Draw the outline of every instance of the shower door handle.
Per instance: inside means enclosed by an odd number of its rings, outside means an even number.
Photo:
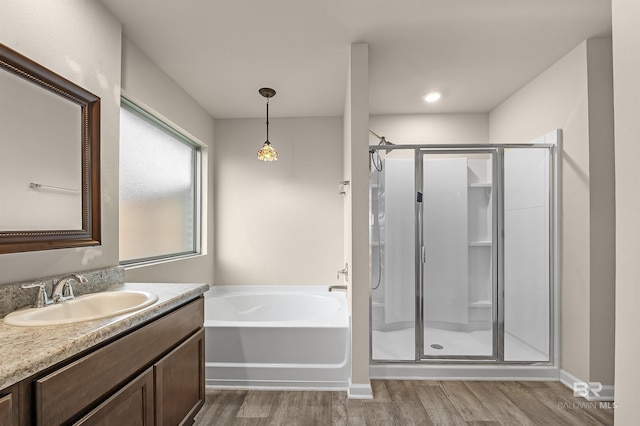
[[[426,263],[426,251],[425,246],[421,246],[421,260],[423,264]]]

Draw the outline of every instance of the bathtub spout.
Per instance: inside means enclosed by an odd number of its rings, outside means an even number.
[[[329,292],[331,292],[335,290],[347,290],[347,286],[345,285],[331,285],[333,286],[329,286]]]

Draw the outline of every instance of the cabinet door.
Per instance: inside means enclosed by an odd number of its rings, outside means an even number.
[[[85,426],[94,425],[112,425],[119,426],[123,425],[140,426],[154,425],[153,395],[153,369],[149,368],[143,373],[122,388],[80,420],[74,425],[81,425]]]
[[[185,423],[190,424],[193,419],[204,403],[204,329],[199,331],[167,355],[154,365],[155,375],[156,405],[156,421],[158,425],[177,425]]]
[[[29,410],[30,406],[24,402],[31,395],[25,392],[30,392],[30,388],[23,382],[13,385],[0,391],[0,426],[16,426],[26,424],[30,424]]]
[[[13,414],[14,410],[13,405],[12,394],[8,394],[0,398],[0,426],[9,426],[13,425]]]
[[[63,424],[109,396],[111,389],[117,389],[143,369],[150,366],[177,344],[203,327],[204,300],[200,298],[154,321],[35,381],[35,407],[36,425],[45,426],[56,424]],[[74,385],[75,392],[72,399],[68,394],[69,383]]]

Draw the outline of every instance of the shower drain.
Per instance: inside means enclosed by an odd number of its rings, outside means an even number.
[[[443,345],[437,344],[431,344],[430,347],[434,349],[440,350],[444,348]]]

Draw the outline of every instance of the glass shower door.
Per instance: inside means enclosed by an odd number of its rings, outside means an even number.
[[[551,264],[552,260],[551,225],[551,152],[547,147],[530,147],[504,148],[504,180],[503,202],[504,230],[504,334],[504,360],[510,362],[534,361],[545,362],[550,360],[552,347],[550,338],[551,304]]]
[[[417,179],[418,187],[417,200],[422,212],[418,220],[418,256],[422,261],[421,276],[417,283],[420,302],[420,329],[415,333],[419,359],[498,359],[496,304],[497,300],[496,223],[497,200],[494,194],[496,151],[484,149],[465,152],[451,150],[421,151],[422,177]]]
[[[414,150],[398,150],[382,154],[384,158],[377,157],[373,163],[370,178],[370,213],[371,285],[371,319],[372,339],[371,356],[372,360],[415,361],[416,300],[415,295],[415,167]]]

